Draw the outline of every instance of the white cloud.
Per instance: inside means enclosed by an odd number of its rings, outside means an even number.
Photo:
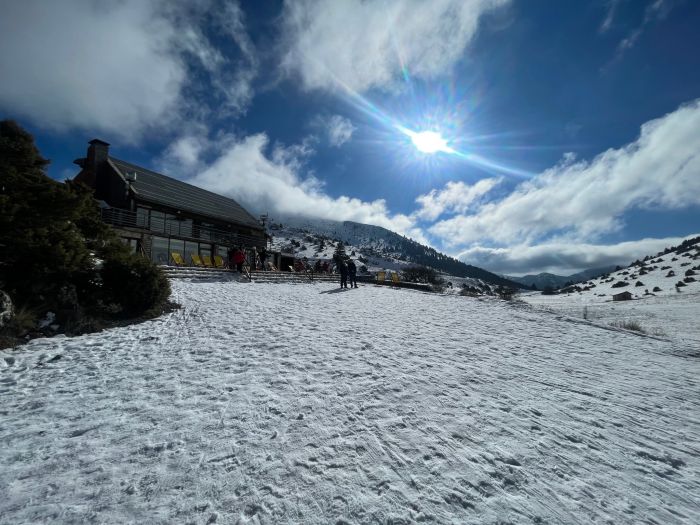
[[[621,0],[608,0],[608,1],[605,7],[605,17],[599,28],[599,33],[605,33],[609,31],[612,27],[616,12],[620,4]]]
[[[415,214],[418,218],[429,221],[433,221],[446,212],[464,213],[481,198],[493,189],[503,179],[497,178],[487,178],[480,180],[473,185],[469,185],[459,181],[451,181],[446,184],[444,188],[440,190],[434,189],[427,194],[421,195],[416,198],[416,202],[421,206]]]
[[[61,129],[73,126],[107,131],[123,136],[165,117],[174,106],[185,79],[185,67],[182,61],[168,52],[169,45],[175,37],[175,29],[157,15],[151,2],[128,1],[116,3],[101,3],[78,0],[58,2],[28,1],[4,3],[0,25],[0,105],[13,113],[29,117],[40,125]]]
[[[222,93],[227,106],[235,111],[243,111],[252,97],[251,84],[258,66],[254,51],[243,26],[242,13],[235,3],[220,9],[210,0],[178,5],[152,0],[125,0],[118,2],[101,2],[90,0],[65,0],[58,2],[25,0],[4,3],[0,26],[0,106],[10,117],[30,119],[39,126],[59,130],[81,128],[134,142],[147,128],[163,128],[178,122],[185,116],[198,117],[207,112],[206,101],[196,95],[203,87],[189,91],[186,98],[182,94],[197,77],[191,74],[193,68],[201,67],[213,88],[206,93]],[[225,56],[204,33],[204,27],[214,12],[223,25],[219,30],[234,39],[241,51],[240,61]]]
[[[216,139],[218,150],[215,160],[203,168],[198,175],[188,180],[188,182],[215,192],[232,197],[253,210],[280,214],[329,219],[341,221],[347,220],[376,225],[410,236],[420,242],[426,242],[420,231],[416,229],[412,218],[402,214],[390,214],[383,198],[368,202],[346,196],[332,197],[323,192],[321,184],[313,177],[301,177],[301,171],[306,157],[313,153],[309,143],[288,147],[277,146],[270,148],[268,137],[262,133],[239,139],[232,137]]]
[[[621,60],[625,53],[634,47],[649,25],[666,18],[675,5],[667,0],[654,0],[646,6],[643,19],[639,25],[628,32],[626,37],[621,40],[617,46],[616,53],[611,62],[604,67],[605,70],[613,64]],[[609,7],[607,15],[600,29],[601,32],[607,32],[611,26],[620,0],[613,0]]]
[[[207,140],[198,135],[186,135],[180,137],[169,145],[164,154],[164,161],[160,164],[164,170],[173,173],[179,173],[198,168],[201,162],[201,157],[209,145]]]
[[[517,187],[514,192],[502,200],[485,204],[475,213],[461,215],[436,223],[429,231],[451,246],[467,246],[471,243],[489,240],[502,244],[524,243],[533,244],[556,235],[565,235],[580,241],[591,240],[600,235],[621,228],[623,212],[637,208],[678,209],[700,203],[700,101],[696,100],[663,117],[643,124],[638,140],[622,148],[607,150],[589,162],[565,161]]]
[[[360,92],[373,88],[391,88],[400,77],[404,65],[413,76],[429,78],[446,73],[460,58],[477,31],[479,20],[483,14],[506,4],[509,0],[396,0],[387,2],[352,0],[335,0],[331,2],[316,0],[295,0],[286,3],[283,18],[285,32],[283,66],[289,73],[298,73],[306,89],[320,88],[335,89],[342,85]]]
[[[458,255],[459,259],[471,264],[484,267],[501,274],[520,275],[531,273],[549,272],[567,275],[586,269],[622,264],[628,264],[647,255],[653,255],[667,247],[680,244],[685,238],[681,237],[670,237],[661,239],[649,238],[609,245],[557,242],[547,243],[534,246],[522,245],[500,248],[493,248],[478,246],[471,247]]]
[[[346,118],[339,115],[333,115],[325,121],[327,135],[329,143],[333,146],[338,147],[350,140],[356,128],[349,119]]]

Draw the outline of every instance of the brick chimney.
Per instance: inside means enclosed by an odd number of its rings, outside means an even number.
[[[90,140],[86,158],[79,158],[73,162],[82,168],[81,172],[74,179],[85,184],[93,188],[96,192],[99,199],[106,189],[100,187],[105,183],[101,181],[100,173],[104,171],[109,153],[109,143],[97,139]]]
[[[98,139],[94,139],[89,142],[90,146],[88,147],[86,168],[88,166],[96,172],[103,162],[107,161],[110,144]]]

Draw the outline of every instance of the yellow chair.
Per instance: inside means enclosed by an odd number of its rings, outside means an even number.
[[[199,267],[204,267],[204,264],[202,260],[198,254],[191,254],[191,259],[194,266]]]
[[[394,284],[399,283],[399,274],[396,272],[392,272],[391,277],[392,283]]]
[[[381,271],[377,272],[377,281],[380,282],[384,282],[385,280],[385,273],[384,271]]]
[[[185,262],[181,254],[177,252],[171,252],[171,257],[174,263],[178,266],[185,266]]]
[[[207,255],[205,255],[201,257],[201,258],[205,267],[208,267],[213,268],[214,266],[212,262],[211,256]]]
[[[214,255],[213,259],[214,261],[214,266],[217,268],[226,268],[226,266],[223,258],[219,255]]]

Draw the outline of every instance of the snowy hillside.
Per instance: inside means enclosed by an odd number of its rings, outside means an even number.
[[[693,293],[700,292],[700,237],[693,237],[677,247],[673,247],[658,253],[654,256],[650,255],[639,261],[619,270],[565,289],[562,292],[577,293],[585,297],[600,297],[611,299],[612,295],[627,291],[631,292],[634,298],[640,298],[660,295],[665,296],[680,293]]]
[[[342,292],[332,284],[175,283],[172,290],[183,309],[148,322],[75,338],[36,339],[17,351],[0,353],[0,465],[0,523],[415,523],[700,523],[700,463],[700,367],[684,345],[582,323],[517,303],[432,294],[370,285]]]
[[[519,284],[480,268],[464,263],[381,227],[347,221],[343,222],[317,219],[290,218],[285,220],[271,223],[269,230],[273,237],[274,249],[292,252],[299,258],[306,257],[311,260],[331,258],[337,241],[342,241],[346,246],[346,252],[359,260],[358,267],[366,266],[368,271],[373,272],[379,270],[400,270],[405,267],[418,265],[431,267],[447,276],[451,276],[471,279],[470,285],[478,286],[480,282],[509,287],[520,288]]]
[[[557,289],[565,286],[569,283],[577,283],[595,278],[605,273],[608,273],[614,270],[614,266],[600,268],[590,269],[575,273],[567,276],[563,276],[550,273],[529,274],[519,277],[515,277],[506,275],[505,277],[509,279],[529,287],[535,286],[537,290],[543,290],[547,288]]]
[[[647,257],[623,269],[565,289],[565,292],[549,296],[536,292],[521,295],[523,299],[529,303],[554,310],[575,317],[584,317],[589,320],[605,323],[632,322],[639,323],[644,330],[687,343],[700,350],[700,237],[695,237],[687,240],[681,245]],[[633,301],[612,302],[613,295],[628,291],[632,294]]]

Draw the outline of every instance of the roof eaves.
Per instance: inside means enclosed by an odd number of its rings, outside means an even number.
[[[116,164],[113,163],[111,158],[109,156],[107,160],[107,161],[113,170],[117,173],[124,183],[126,185],[128,181],[127,180],[125,176],[121,171]],[[130,188],[133,193],[138,194],[137,190],[132,186],[134,185],[130,185]]]

